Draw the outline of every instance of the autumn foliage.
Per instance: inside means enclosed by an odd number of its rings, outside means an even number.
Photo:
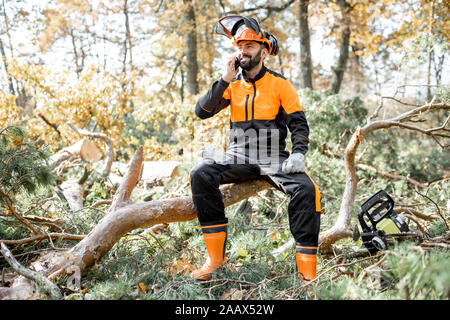
[[[90,298],[205,299],[360,299],[359,294],[368,299],[447,299],[449,290],[448,261],[449,127],[448,3],[444,0],[222,1],[176,0],[30,1],[0,1],[0,237],[25,266],[32,263],[48,268],[40,253],[48,251],[62,261],[70,256],[83,268],[81,287],[72,290],[67,284],[71,274],[57,262],[52,279],[67,299]],[[322,236],[331,235],[319,263],[319,275],[311,290],[301,290],[291,278],[294,269],[285,196],[266,185],[233,186],[238,194],[230,194],[226,213],[230,220],[229,263],[212,282],[200,287],[186,276],[203,259],[204,247],[193,209],[190,205],[189,171],[198,160],[197,153],[205,142],[223,151],[228,143],[230,109],[224,109],[214,117],[200,121],[194,113],[196,101],[223,72],[224,61],[235,52],[229,40],[212,32],[218,17],[237,14],[257,17],[263,26],[278,38],[281,53],[264,61],[269,68],[286,76],[298,91],[311,130],[306,166],[322,192]],[[380,188],[391,194],[413,228],[427,239],[421,246],[415,244],[361,260],[349,249],[353,246],[350,236],[360,204]],[[139,156],[139,161],[178,161],[176,173],[161,180],[140,180],[140,169],[129,164]],[[63,152],[82,139],[89,139],[101,152],[101,161]],[[71,209],[63,182],[76,187],[81,203],[78,210]],[[0,297],[13,294],[8,272],[1,281]],[[114,201],[123,189],[122,178],[129,172],[134,178],[121,201]],[[105,173],[101,167],[112,153],[115,167]],[[123,225],[114,220],[113,212],[127,222]],[[103,232],[112,225],[121,232]],[[162,207],[171,217],[160,216]],[[427,265],[437,272],[427,274]],[[61,161],[51,163],[56,154]],[[0,266],[9,267],[2,259]],[[131,218],[140,217],[140,224]]]

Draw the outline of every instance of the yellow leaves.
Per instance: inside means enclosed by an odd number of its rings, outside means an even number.
[[[32,139],[41,139],[54,150],[60,146],[61,141],[68,145],[78,138],[67,125],[68,121],[80,128],[85,128],[88,123],[95,126],[97,131],[101,131],[112,138],[115,144],[119,143],[123,127],[123,116],[128,107],[122,100],[124,95],[120,80],[107,73],[99,73],[95,66],[86,66],[77,79],[67,72],[57,72],[39,65],[24,63],[19,64],[16,60],[12,59],[9,63],[11,75],[20,82],[24,83],[26,88],[33,88],[33,97],[36,104],[32,114],[27,118],[19,119],[19,109],[15,104],[15,97],[0,91],[0,126],[12,125],[14,121],[25,120],[26,129]]]
[[[183,260],[182,261],[175,259],[173,260],[171,266],[170,264],[168,272],[171,277],[172,277],[176,275],[181,274],[185,275],[195,270],[195,267],[187,261],[185,253],[183,252],[182,256]]]
[[[136,129],[140,131],[144,131],[145,130],[145,126],[143,122],[139,123],[136,127]]]
[[[15,101],[16,97],[14,95],[10,94],[0,91],[0,128],[10,125],[18,124],[20,110]]]
[[[147,291],[147,287],[143,282],[139,282],[138,285],[139,292],[146,293]]]

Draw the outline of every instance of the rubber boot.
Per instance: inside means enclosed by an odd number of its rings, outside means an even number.
[[[302,284],[308,283],[316,277],[317,261],[317,247],[304,246],[296,245],[296,258],[297,272],[297,276],[302,279]]]
[[[216,269],[222,265],[225,259],[225,254],[227,235],[227,228],[228,222],[223,224],[219,224],[207,226],[202,226],[202,230],[205,243],[208,254],[208,258],[204,264],[201,268],[193,271],[191,275],[194,278],[201,280],[210,280],[212,274]]]

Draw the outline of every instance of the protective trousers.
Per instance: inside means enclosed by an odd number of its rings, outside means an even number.
[[[298,264],[306,258],[315,258],[317,250],[320,225],[321,197],[318,187],[306,173],[285,174],[281,170],[274,174],[268,175],[262,175],[258,165],[250,164],[219,164],[202,161],[193,168],[190,173],[190,181],[194,206],[201,226],[227,224],[222,196],[218,186],[222,184],[241,182],[250,180],[263,179],[269,182],[272,186],[288,195],[290,199],[288,206],[289,225],[297,246],[297,264],[298,272],[303,273]],[[309,279],[315,275],[304,276]]]

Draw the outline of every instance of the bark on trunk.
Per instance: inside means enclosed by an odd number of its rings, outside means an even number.
[[[71,41],[73,49],[74,59],[75,67],[77,75],[78,79],[81,71],[82,71],[80,67],[79,60],[79,55],[76,44],[76,40],[73,29],[70,29],[69,34],[70,32]]]
[[[8,79],[8,85],[10,93],[10,94],[15,95],[15,92],[13,84],[12,79],[8,72],[8,65],[4,48],[2,40],[0,38],[0,52],[1,56],[4,66],[6,74],[6,76]]]
[[[186,46],[187,82],[188,90],[191,95],[199,94],[199,87],[197,78],[198,74],[197,47],[197,38],[196,31],[197,33],[195,13],[193,2],[192,0],[184,0],[184,2],[187,6],[185,14],[186,24],[189,28],[186,36]]]
[[[313,89],[312,80],[312,66],[311,59],[310,36],[308,20],[308,6],[309,0],[301,0],[299,7],[300,45],[300,50],[301,84],[301,88],[308,88]]]
[[[427,47],[427,102],[431,101],[432,96],[431,91],[431,71],[432,49],[432,40],[431,38],[433,33],[434,15],[434,7],[435,1],[433,0],[430,4],[431,8],[430,9],[430,13],[428,23]]]
[[[335,67],[332,68],[333,74],[333,78],[331,86],[331,91],[335,94],[339,93],[346,68],[349,55],[350,28],[350,12],[351,6],[344,0],[338,0],[337,3],[340,8],[342,16],[342,30],[339,51],[339,56]]]

